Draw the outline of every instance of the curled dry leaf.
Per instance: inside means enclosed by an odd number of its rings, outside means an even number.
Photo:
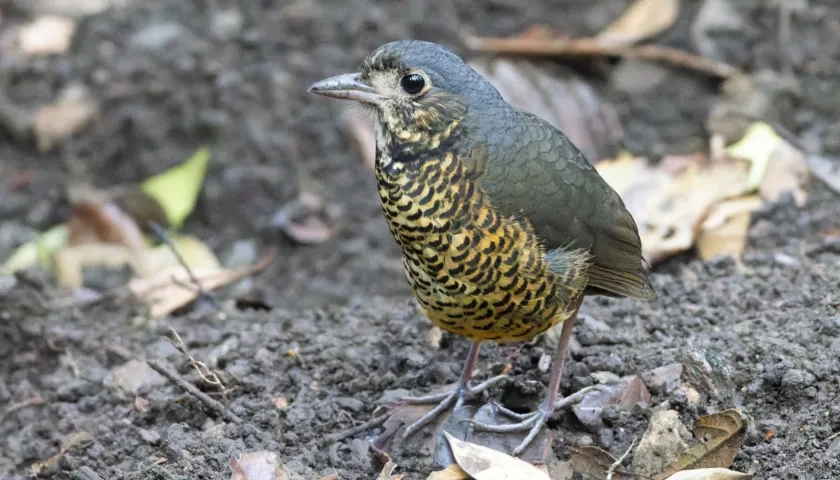
[[[132,279],[128,285],[128,289],[134,296],[150,305],[150,315],[155,318],[163,317],[195,300],[199,293],[198,288],[190,288],[191,279],[187,271],[179,265],[173,265],[149,277]],[[216,267],[191,268],[194,275],[205,291],[210,291],[238,280],[246,276],[263,270],[269,266],[276,256],[276,252],[272,251],[255,264],[242,268],[234,270]]]
[[[751,166],[747,161],[732,159],[716,162],[693,162],[688,164],[675,175],[652,166],[644,159],[625,156],[611,161],[600,162],[596,167],[605,180],[619,193],[638,225],[643,247],[643,255],[653,265],[671,256],[688,250],[693,246],[705,219],[713,206],[730,197],[737,197],[743,194]]]
[[[696,243],[699,255],[705,262],[717,256],[730,256],[739,261],[741,254],[747,243],[748,232],[752,212],[758,209],[763,203],[758,194],[725,201],[715,206],[702,224]]]
[[[457,464],[452,464],[444,470],[433,472],[428,476],[426,480],[469,480],[471,479],[470,475],[466,472]]]
[[[403,474],[393,474],[394,470],[399,466],[389,459],[385,465],[376,480],[401,480],[406,476]]]
[[[636,0],[624,13],[621,17],[610,25],[595,38],[604,45],[616,46],[629,46],[662,33],[674,25],[679,13],[679,0]]]
[[[55,103],[41,107],[35,114],[33,124],[34,133],[38,150],[42,152],[47,152],[60,142],[80,131],[93,119],[98,110],[96,103],[91,99],[88,91],[84,86],[74,85],[66,88],[61,94]]]
[[[232,472],[231,480],[289,480],[289,474],[282,465],[276,453],[268,451],[257,451],[255,452],[250,452],[229,460],[229,466]]]
[[[445,431],[443,434],[447,441],[457,464],[475,480],[550,480],[547,473],[530,464],[499,451],[460,440]]]
[[[310,192],[301,192],[297,198],[286,205],[274,215],[271,221],[272,226],[280,229],[290,238],[299,244],[317,244],[325,242],[334,236],[339,231],[339,220],[342,212],[340,207],[335,205],[325,205],[320,197]]]
[[[680,471],[670,476],[664,480],[732,480],[749,479],[754,476],[750,474],[734,471],[724,468],[704,468],[702,469],[696,469]]]
[[[29,24],[22,27],[18,34],[18,48],[24,53],[30,55],[46,55],[64,53],[69,47],[77,25],[73,20],[53,15],[43,15]]]
[[[734,460],[746,435],[747,427],[746,417],[737,409],[731,409],[701,417],[697,421],[695,432],[698,442],[693,446],[682,453],[676,461],[665,470],[659,478],[666,478],[680,471],[690,469],[715,468],[728,468]]]

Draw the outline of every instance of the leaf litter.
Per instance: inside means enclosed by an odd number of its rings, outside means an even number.
[[[590,446],[572,448],[571,465],[576,472],[588,474],[594,478],[607,479],[612,472],[612,479],[653,480],[689,480],[714,479],[725,480],[743,478],[751,478],[752,474],[728,470],[743,443],[747,429],[747,419],[739,410],[731,409],[698,418],[695,431],[696,443],[679,454],[678,458],[661,471],[650,476],[617,467],[620,461],[606,451],[598,447]]]

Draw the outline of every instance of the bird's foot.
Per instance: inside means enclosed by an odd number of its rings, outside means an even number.
[[[541,403],[537,410],[522,415],[497,404],[498,413],[518,421],[518,423],[499,425],[471,421],[477,431],[482,431],[498,433],[506,433],[528,431],[530,432],[521,443],[511,452],[514,457],[520,455],[537,436],[542,428],[555,410],[564,408],[581,401],[589,392],[600,389],[601,385],[594,385],[580,390],[571,395],[558,400],[553,406],[549,406],[545,402]]]
[[[402,436],[405,439],[433,421],[443,413],[453,407],[457,409],[466,401],[508,377],[505,375],[498,375],[487,380],[475,386],[471,386],[460,381],[448,392],[440,394],[417,397],[406,397],[399,399],[403,403],[412,405],[433,404],[438,403],[434,408],[406,428]]]

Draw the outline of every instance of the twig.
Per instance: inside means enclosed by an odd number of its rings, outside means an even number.
[[[390,413],[386,413],[357,426],[343,431],[328,435],[324,437],[324,443],[331,443],[339,441],[365,431],[379,426],[385,423],[385,422],[391,415]]]
[[[173,336],[175,341],[170,340],[174,347],[187,356],[191,364],[195,369],[199,376],[206,382],[219,388],[226,402],[227,402],[227,389],[222,382],[218,375],[214,372],[204,363],[194,358],[189,352],[184,341],[177,332],[170,325],[169,329]]]
[[[209,301],[214,308],[218,309],[220,308],[214,296],[209,292],[204,289],[201,283],[184,260],[180,253],[174,245],[165,230],[154,221],[149,221],[148,224],[158,238],[170,248],[180,265],[185,269],[191,281],[197,289],[198,297]],[[173,278],[174,283],[187,288],[175,279]]]
[[[736,68],[728,64],[698,56],[684,50],[656,45],[643,45],[626,47],[605,45],[592,38],[574,38],[562,37],[546,38],[524,37],[499,38],[485,37],[466,37],[465,42],[470,49],[486,53],[526,55],[531,56],[616,56],[664,62],[721,78],[726,78],[738,72]]]
[[[606,480],[612,480],[614,474],[616,470],[626,458],[630,453],[634,447],[637,440],[637,438],[634,438],[627,450],[611,465],[607,471]]]
[[[0,416],[0,420],[3,420],[7,416],[16,411],[30,406],[34,406],[41,405],[45,403],[40,394],[30,398],[16,403],[8,406],[2,413]]]
[[[213,399],[199,389],[194,385],[156,360],[146,360],[147,364],[162,375],[177,384],[183,389],[195,397],[209,408],[231,421],[238,424],[243,423],[242,419],[229,410],[221,403]]]

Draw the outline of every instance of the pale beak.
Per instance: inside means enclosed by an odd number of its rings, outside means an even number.
[[[352,100],[364,103],[375,104],[379,103],[382,97],[377,93],[375,89],[364,81],[360,72],[339,75],[319,81],[310,86],[307,92],[340,99]]]

